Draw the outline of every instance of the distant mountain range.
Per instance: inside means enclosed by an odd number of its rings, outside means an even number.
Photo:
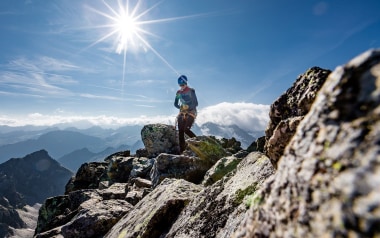
[[[0,164],[0,237],[21,237],[26,237],[20,233],[16,234],[14,232],[21,232],[22,228],[30,233],[30,229],[34,229],[31,219],[36,219],[38,212],[37,207],[44,202],[46,198],[56,196],[63,194],[65,190],[65,186],[73,174],[72,172],[62,166],[55,160],[48,155],[47,151],[41,150],[28,155],[22,158],[14,158],[9,160],[4,163]],[[29,210],[35,206],[33,218]],[[25,214],[27,209],[27,214]]]
[[[48,151],[49,155],[71,171],[76,172],[80,165],[86,162],[95,161],[101,161],[108,155],[119,151],[130,150],[133,155],[136,150],[144,147],[141,138],[141,132],[142,126],[127,126],[116,129],[106,129],[99,127],[93,127],[86,129],[81,129],[70,127],[63,130],[56,127],[35,127],[31,126],[17,127],[0,126],[0,163],[4,162],[12,158],[20,158],[26,155],[42,149]],[[257,138],[265,134],[263,131],[245,131],[235,125],[227,126],[223,126],[212,123],[206,123],[201,126],[194,125],[192,129],[198,135],[212,135],[221,138],[229,138],[234,137],[241,142],[243,148],[247,148]]]

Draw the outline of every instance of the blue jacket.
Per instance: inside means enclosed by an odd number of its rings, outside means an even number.
[[[174,103],[174,106],[182,111],[183,110],[191,111],[196,112],[196,108],[198,105],[197,97],[196,96],[194,88],[186,87],[182,90],[179,90],[177,91]],[[185,108],[188,107],[188,109]]]

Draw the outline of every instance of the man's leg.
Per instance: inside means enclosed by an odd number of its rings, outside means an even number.
[[[191,130],[191,128],[194,122],[194,118],[191,116],[187,116],[187,119],[185,123],[185,129],[184,127],[185,131],[186,135],[187,135],[191,138],[196,137],[196,136]]]
[[[186,121],[183,117],[184,116],[178,116],[178,125],[179,141],[180,153],[182,153],[184,151],[186,146],[185,141],[184,135],[185,131]]]

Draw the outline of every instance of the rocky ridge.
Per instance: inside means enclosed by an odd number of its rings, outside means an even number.
[[[176,132],[172,126],[159,124],[146,125],[141,132],[145,147],[132,155],[127,151],[111,155],[103,162],[85,163],[66,185],[65,194],[47,199],[40,209],[35,237],[322,237],[371,237],[380,236],[380,105],[380,50],[370,50],[355,58],[346,65],[338,68],[333,72],[315,67],[308,70],[271,106],[270,119],[265,138],[259,138],[246,150],[242,150],[238,141],[234,139],[218,139],[208,136],[202,136],[187,140],[188,148],[182,155],[176,155]]]

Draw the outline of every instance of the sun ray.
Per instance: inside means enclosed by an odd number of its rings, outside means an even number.
[[[209,16],[213,14],[198,14],[185,16],[156,19],[148,19],[150,12],[166,0],[159,1],[147,8],[143,9],[142,6],[142,0],[137,0],[133,2],[135,3],[132,7],[129,0],[117,0],[117,5],[112,7],[110,1],[102,0],[106,10],[104,11],[87,6],[89,10],[110,21],[103,24],[92,26],[93,29],[105,29],[107,32],[98,39],[82,50],[82,51],[101,43],[113,39],[114,49],[115,53],[123,55],[122,82],[121,89],[123,94],[127,68],[127,56],[129,52],[133,50],[137,53],[141,48],[152,52],[168,67],[178,76],[179,74],[177,70],[170,64],[168,60],[155,49],[149,42],[146,37],[150,36],[160,38],[161,37],[143,28],[144,25],[163,23],[193,18]]]

